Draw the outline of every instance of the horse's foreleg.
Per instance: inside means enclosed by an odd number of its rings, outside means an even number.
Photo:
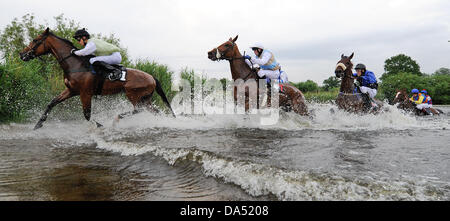
[[[91,115],[91,109],[92,95],[88,94],[83,94],[80,96],[83,107],[83,112],[84,116],[87,121],[90,121]],[[98,128],[103,127],[103,125],[95,121],[94,122]]]
[[[47,108],[36,125],[35,124],[34,130],[36,130],[42,127],[43,126],[43,122],[45,122],[51,110],[58,104],[64,101],[73,96],[69,89],[66,89],[58,96],[53,99],[47,107]]]
[[[91,105],[92,95],[86,94],[81,94],[81,96],[80,96],[83,108],[83,112],[84,116],[87,121],[90,121],[91,115]]]

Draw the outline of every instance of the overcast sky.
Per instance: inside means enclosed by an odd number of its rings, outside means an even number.
[[[169,66],[177,75],[184,66],[194,69],[197,73],[219,78],[225,77],[231,78],[228,61],[214,62],[207,59],[207,52],[232,37],[239,35],[238,45],[241,52],[250,53],[249,45],[254,42],[261,42],[273,52],[292,81],[296,82],[310,79],[319,83],[333,75],[335,66],[341,55],[355,52],[354,63],[363,63],[379,77],[382,75],[384,62],[387,58],[402,53],[410,56],[418,62],[423,72],[431,73],[442,67],[450,67],[450,0],[338,0],[278,0],[274,1],[260,0],[249,1],[235,0],[216,0],[110,1],[54,1],[16,0],[14,1],[3,1],[0,10],[0,28],[2,29],[16,17],[20,18],[27,13],[34,13],[38,22],[52,22],[54,16],[64,13],[65,17],[77,21],[90,32],[106,34],[114,33],[118,37],[133,59],[146,58]]]

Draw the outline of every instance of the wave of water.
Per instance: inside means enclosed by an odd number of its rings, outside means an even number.
[[[141,145],[125,142],[108,142],[96,137],[97,143],[99,148],[120,153],[127,156],[134,155],[141,155],[146,153],[150,153],[166,160],[169,164],[174,166],[181,161],[191,161],[199,164],[202,168],[204,175],[214,177],[222,180],[227,183],[231,183],[239,186],[249,194],[255,197],[269,195],[274,195],[277,199],[290,201],[307,200],[442,200],[443,193],[427,182],[414,179],[409,179],[405,177],[401,180],[393,180],[388,178],[376,180],[368,176],[359,178],[347,178],[335,175],[324,173],[317,173],[309,171],[289,170],[261,164],[221,157],[211,152],[188,148],[184,149],[172,148],[167,148],[145,145]]]

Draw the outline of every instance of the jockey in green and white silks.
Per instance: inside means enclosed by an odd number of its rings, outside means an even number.
[[[249,55],[245,56],[245,62],[251,67],[253,63],[253,65],[258,64],[260,68],[259,73],[258,71],[258,76],[262,78],[264,76],[269,79],[274,80],[278,83],[288,83],[288,77],[285,72],[281,70],[281,66],[276,60],[274,55],[270,50],[265,49],[263,45],[259,43],[256,43],[250,47],[254,52],[257,58],[251,58]]]
[[[94,55],[96,57],[90,58],[89,62],[95,67],[102,66],[107,69],[110,74],[108,78],[111,80],[116,80],[122,76],[122,71],[110,65],[116,65],[121,63],[122,59],[120,52],[120,48],[103,40],[94,38],[90,38],[90,34],[84,29],[81,29],[75,32],[74,38],[85,48],[78,50],[72,49],[71,53],[78,56],[83,56]]]
[[[97,61],[102,61],[108,64],[120,64],[122,58],[120,52],[120,48],[103,40],[98,39],[94,38],[90,38],[89,33],[84,29],[82,29],[77,31],[74,37],[84,46],[84,49],[74,51],[74,55],[80,56],[95,55],[96,57],[90,59],[90,63],[92,64]],[[84,38],[84,41],[80,41]]]

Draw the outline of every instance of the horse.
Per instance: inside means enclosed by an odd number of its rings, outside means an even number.
[[[416,108],[416,104],[410,100],[410,99],[406,90],[407,89],[400,89],[402,90],[397,90],[396,96],[392,102],[392,104],[397,105],[397,109],[398,108],[406,111],[413,112],[418,116],[431,115],[428,113],[424,110],[420,110]],[[445,113],[441,110],[436,108],[430,108],[431,113],[434,115],[439,115]]]
[[[236,43],[238,36],[233,39],[232,38],[208,52],[208,58],[213,61],[227,60],[230,64],[231,73],[233,81],[236,82],[240,80],[247,82],[256,81],[260,79],[256,70],[249,67],[245,61],[244,57],[241,54]],[[298,114],[304,116],[308,116],[309,114],[303,93],[297,88],[287,83],[282,83],[280,88],[283,87],[282,91],[279,95],[279,106],[288,111],[293,111]],[[249,97],[257,97],[256,109],[260,109],[259,98],[260,92],[264,92],[258,83],[256,90],[250,87],[245,92],[245,109],[247,113],[250,108],[249,101]],[[269,88],[268,93],[267,107],[271,107],[271,91]],[[235,85],[234,90],[234,100],[236,106],[237,104],[237,88]]]
[[[128,115],[140,113],[143,108],[152,111],[157,111],[152,105],[151,98],[155,90],[169,108],[174,118],[175,115],[165,94],[158,80],[151,75],[142,71],[127,68],[126,81],[112,81],[106,80],[99,74],[95,75],[91,73],[88,58],[76,56],[71,53],[71,49],[77,49],[71,41],[57,36],[47,28],[43,33],[38,36],[26,47],[19,54],[21,59],[26,62],[35,58],[48,54],[52,54],[57,60],[64,73],[64,82],[66,89],[62,92],[49,103],[45,111],[34,128],[34,130],[41,128],[51,110],[57,105],[70,98],[76,96],[80,96],[83,109],[83,113],[86,120],[90,122],[91,114],[91,100],[94,95],[111,95],[125,92],[126,96],[134,107],[134,111],[121,114],[117,116],[116,120],[120,119]],[[95,122],[99,128],[103,125]]]
[[[368,107],[367,103],[372,103],[369,97],[365,94],[359,93],[355,93],[355,86],[360,93],[359,86],[354,83],[355,79],[352,72],[353,64],[351,60],[355,54],[353,53],[349,56],[344,56],[344,54],[341,55],[341,60],[337,64],[335,71],[335,76],[342,79],[340,88],[340,92],[336,100],[336,105],[337,103],[339,109],[345,110],[349,112],[358,113],[371,113],[375,114],[381,111],[383,104],[381,101],[374,99],[374,101],[377,106],[377,108]]]

